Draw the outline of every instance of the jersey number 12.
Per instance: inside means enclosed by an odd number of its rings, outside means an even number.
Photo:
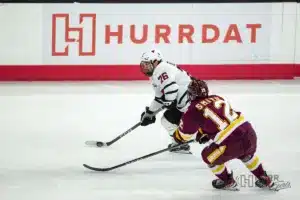
[[[223,130],[229,125],[228,122],[230,123],[237,119],[238,118],[238,114],[234,111],[233,110],[228,102],[221,100],[214,102],[214,108],[218,109],[222,109],[223,107],[223,116],[220,116],[216,114],[213,110],[207,107],[204,110],[204,114],[203,112],[204,117],[211,119],[216,125],[220,131]],[[226,118],[226,120],[222,119],[221,117]]]

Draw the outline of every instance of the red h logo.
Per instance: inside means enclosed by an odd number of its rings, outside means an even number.
[[[78,45],[78,55],[81,56],[95,56],[96,52],[96,14],[80,14],[79,17],[79,25],[82,25],[84,21],[86,23],[88,20],[85,19],[91,19],[91,26],[89,26],[88,31],[89,32],[84,32],[85,27],[70,27],[70,19],[69,14],[65,13],[62,14],[53,14],[52,17],[52,56],[68,56],[69,54],[69,44],[72,43],[77,43]],[[62,38],[58,39],[58,36],[63,35],[63,34],[58,34],[58,30],[62,30],[57,28],[57,23],[58,19],[60,19],[64,20],[64,41],[63,40],[61,45],[60,40],[61,42]],[[86,43],[84,46],[84,42],[87,37],[89,42],[89,50],[85,50],[87,45]],[[73,37],[69,34],[73,32],[74,34],[74,32],[78,34],[78,37]],[[60,47],[61,46],[63,45],[63,50],[58,52],[57,47],[58,49],[58,43]],[[89,38],[86,33],[90,33]]]

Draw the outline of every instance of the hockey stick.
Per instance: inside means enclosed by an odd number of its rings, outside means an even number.
[[[135,129],[141,125],[141,122],[139,122],[133,126],[123,133],[118,136],[112,140],[108,142],[94,141],[86,141],[85,144],[89,146],[93,146],[102,147],[110,146],[111,145],[126,135],[131,132]],[[159,109],[153,113],[153,117],[155,115],[164,109],[164,107],[163,107]]]
[[[94,171],[102,171],[102,172],[106,171],[110,171],[132,163],[136,162],[140,160],[146,159],[146,158],[154,156],[164,152],[168,151],[172,149],[177,148],[183,145],[194,142],[196,140],[191,140],[187,142],[186,143],[174,145],[174,146],[163,149],[149,154],[143,156],[123,163],[112,167],[104,168],[99,168],[90,166],[86,164],[83,164],[84,167]]]

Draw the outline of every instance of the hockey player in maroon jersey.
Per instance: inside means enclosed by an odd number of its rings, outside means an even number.
[[[237,184],[233,177],[233,173],[228,171],[225,165],[227,161],[234,159],[240,159],[246,166],[258,179],[255,185],[261,188],[267,187],[271,188],[274,184],[266,173],[256,153],[257,143],[257,138],[256,133],[249,122],[244,117],[241,113],[233,110],[228,102],[221,97],[216,95],[208,95],[208,88],[205,82],[198,80],[192,80],[188,87],[188,95],[191,100],[191,104],[188,109],[182,117],[178,128],[173,135],[174,139],[179,143],[183,143],[188,140],[195,139],[201,144],[206,143],[211,139],[212,143],[202,150],[202,156],[203,160],[218,178],[218,179],[212,181],[212,186],[217,189],[237,190]]]

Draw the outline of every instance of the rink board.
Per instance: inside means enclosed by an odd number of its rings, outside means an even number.
[[[6,81],[21,80],[33,81],[40,80],[145,80],[138,67],[142,53],[152,48],[157,48],[163,53],[163,58],[184,67],[194,76],[205,79],[291,79],[299,75],[300,51],[300,6],[296,3],[231,3],[223,4],[203,3],[165,4],[80,4],[1,4],[0,22],[5,28],[1,33],[0,43],[1,47],[0,60],[0,80]]]

